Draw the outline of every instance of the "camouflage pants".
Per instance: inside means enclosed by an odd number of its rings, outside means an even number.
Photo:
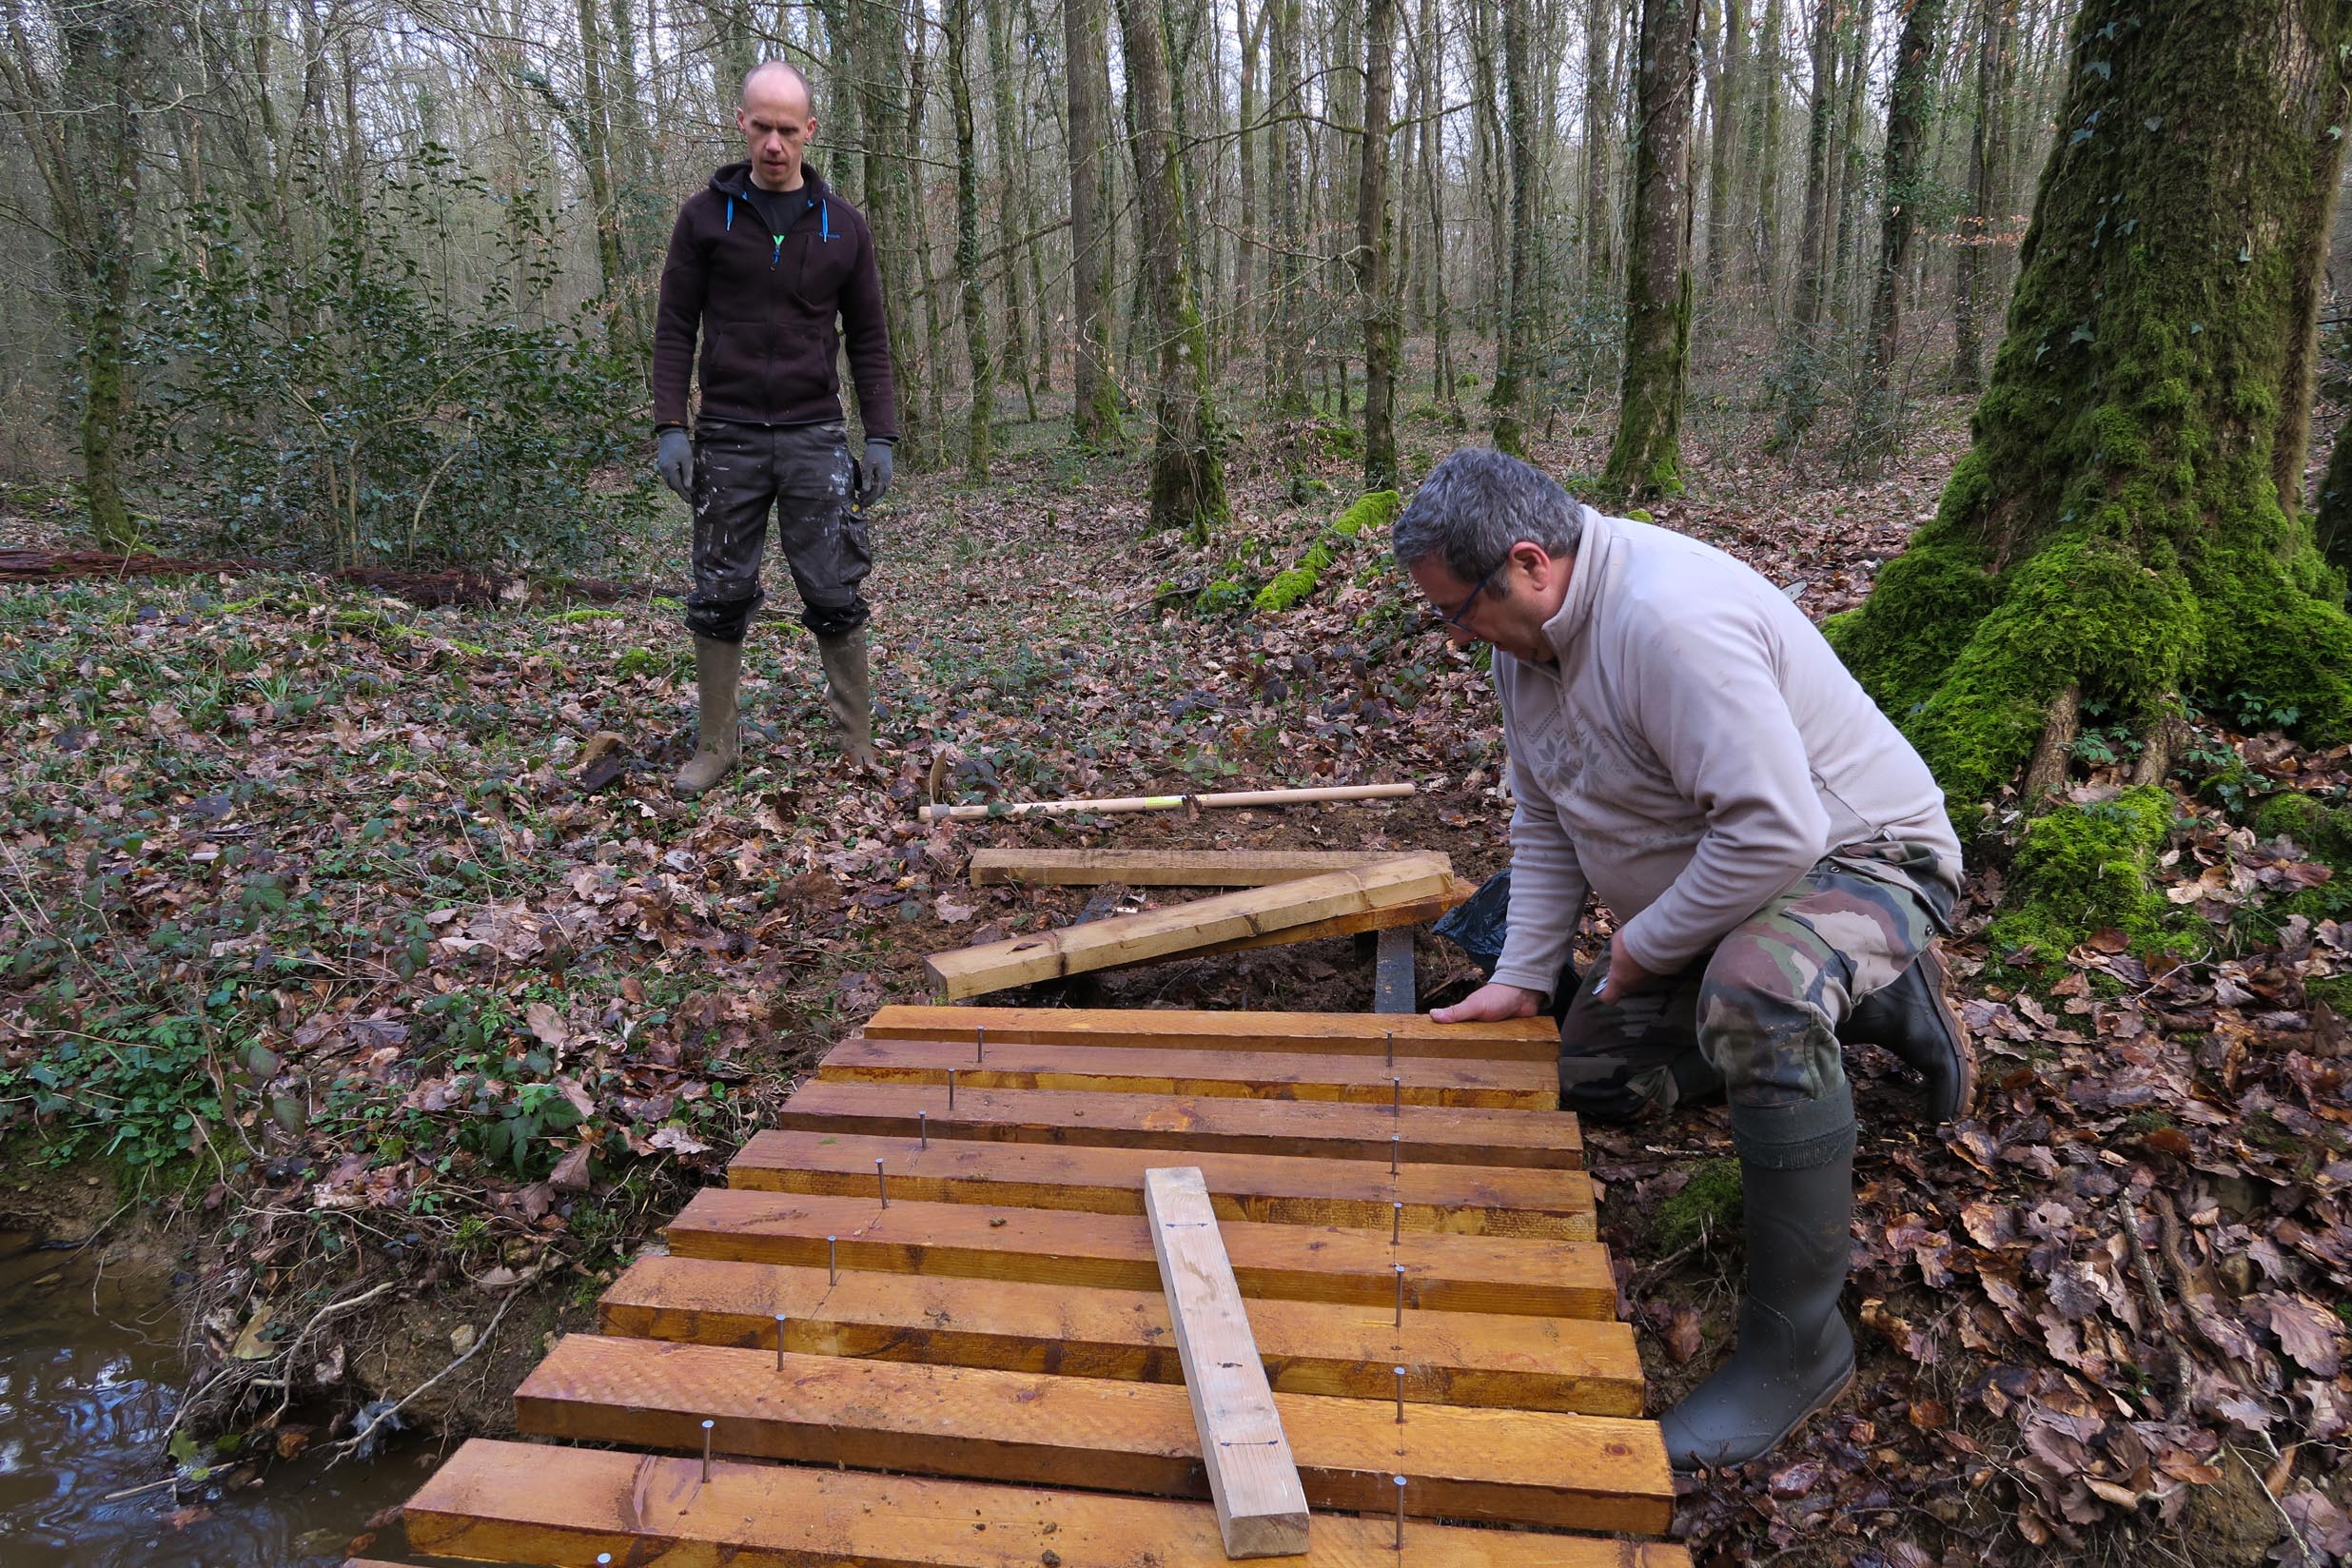
[[[1840,859],[1825,859],[1682,970],[1612,1003],[1597,999],[1595,988],[1607,970],[1606,955],[1584,978],[1563,1019],[1560,1065],[1562,1107],[1599,1121],[1631,1121],[1726,1095],[1735,1107],[1774,1107],[1811,1102],[1838,1093],[1845,1078],[1838,1032],[1853,1003],[1898,979],[1931,941],[1949,914],[1902,879],[1870,874]]]

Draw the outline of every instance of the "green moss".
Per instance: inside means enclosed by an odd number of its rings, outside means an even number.
[[[1401,500],[1400,493],[1394,489],[1385,489],[1368,493],[1353,503],[1332,526],[1333,532],[1354,539],[1366,529],[1383,527],[1393,520]]]
[[[2306,996],[2313,1001],[2323,1003],[2340,1016],[2352,1017],[2352,973],[2309,978],[2304,981]]]
[[[2026,969],[2062,960],[2072,948],[2096,931],[2111,929],[2123,931],[2136,954],[2193,952],[2196,939],[2187,918],[2152,885],[2155,859],[2171,833],[2173,798],[2159,786],[2131,789],[2109,800],[2061,808],[2030,823],[2019,847],[2009,875],[2010,907],[1991,923],[1988,935],[1995,956]]]
[[[615,662],[615,674],[621,677],[658,673],[667,668],[671,661],[643,647],[628,649]]]
[[[2268,796],[2251,815],[2250,826],[2261,838],[2289,837],[2312,856],[2342,872],[2352,872],[2352,809],[2327,806],[2306,794],[2283,793]]]
[[[1653,1222],[1653,1243],[1661,1254],[1669,1254],[1706,1238],[1720,1238],[1735,1232],[1742,1216],[1742,1177],[1737,1159],[1718,1158],[1701,1164],[1682,1189],[1658,1205]]]
[[[1254,596],[1253,607],[1260,612],[1274,613],[1286,610],[1314,592],[1323,573],[1364,531],[1387,525],[1398,507],[1400,497],[1395,489],[1371,492],[1359,500],[1315,539],[1296,565],[1280,573]]]
[[[544,617],[548,624],[560,625],[578,624],[600,620],[624,618],[621,612],[599,608],[578,608],[555,614]]]

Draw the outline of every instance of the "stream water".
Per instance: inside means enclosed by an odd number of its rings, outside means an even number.
[[[340,1563],[372,1514],[405,1499],[424,1475],[416,1447],[326,1470],[323,1456],[221,1469],[206,1484],[152,1485],[170,1474],[160,1451],[176,1399],[176,1315],[162,1281],[100,1270],[90,1253],[44,1249],[29,1235],[0,1233],[0,1566],[27,1568],[324,1568]],[[381,1537],[370,1553],[398,1559],[402,1543],[397,1524]]]

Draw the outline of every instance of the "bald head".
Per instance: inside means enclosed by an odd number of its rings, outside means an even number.
[[[754,69],[745,78],[735,123],[745,139],[752,181],[769,191],[797,189],[803,182],[802,156],[816,127],[811,86],[802,71],[786,62],[769,61]]]
[[[756,103],[770,103],[779,94],[789,99],[803,116],[813,115],[813,90],[809,79],[799,69],[786,61],[769,60],[755,66],[745,77],[740,93],[739,106],[748,110]]]

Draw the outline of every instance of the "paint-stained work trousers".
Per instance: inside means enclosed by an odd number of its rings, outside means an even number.
[[[872,566],[867,523],[853,502],[856,478],[841,422],[774,427],[704,420],[695,434],[693,589],[686,601],[686,623],[695,636],[739,643],[762,599],[760,563],[773,506],[778,539],[803,606],[800,619],[817,637],[842,637],[865,625],[871,610],[858,590]]]

